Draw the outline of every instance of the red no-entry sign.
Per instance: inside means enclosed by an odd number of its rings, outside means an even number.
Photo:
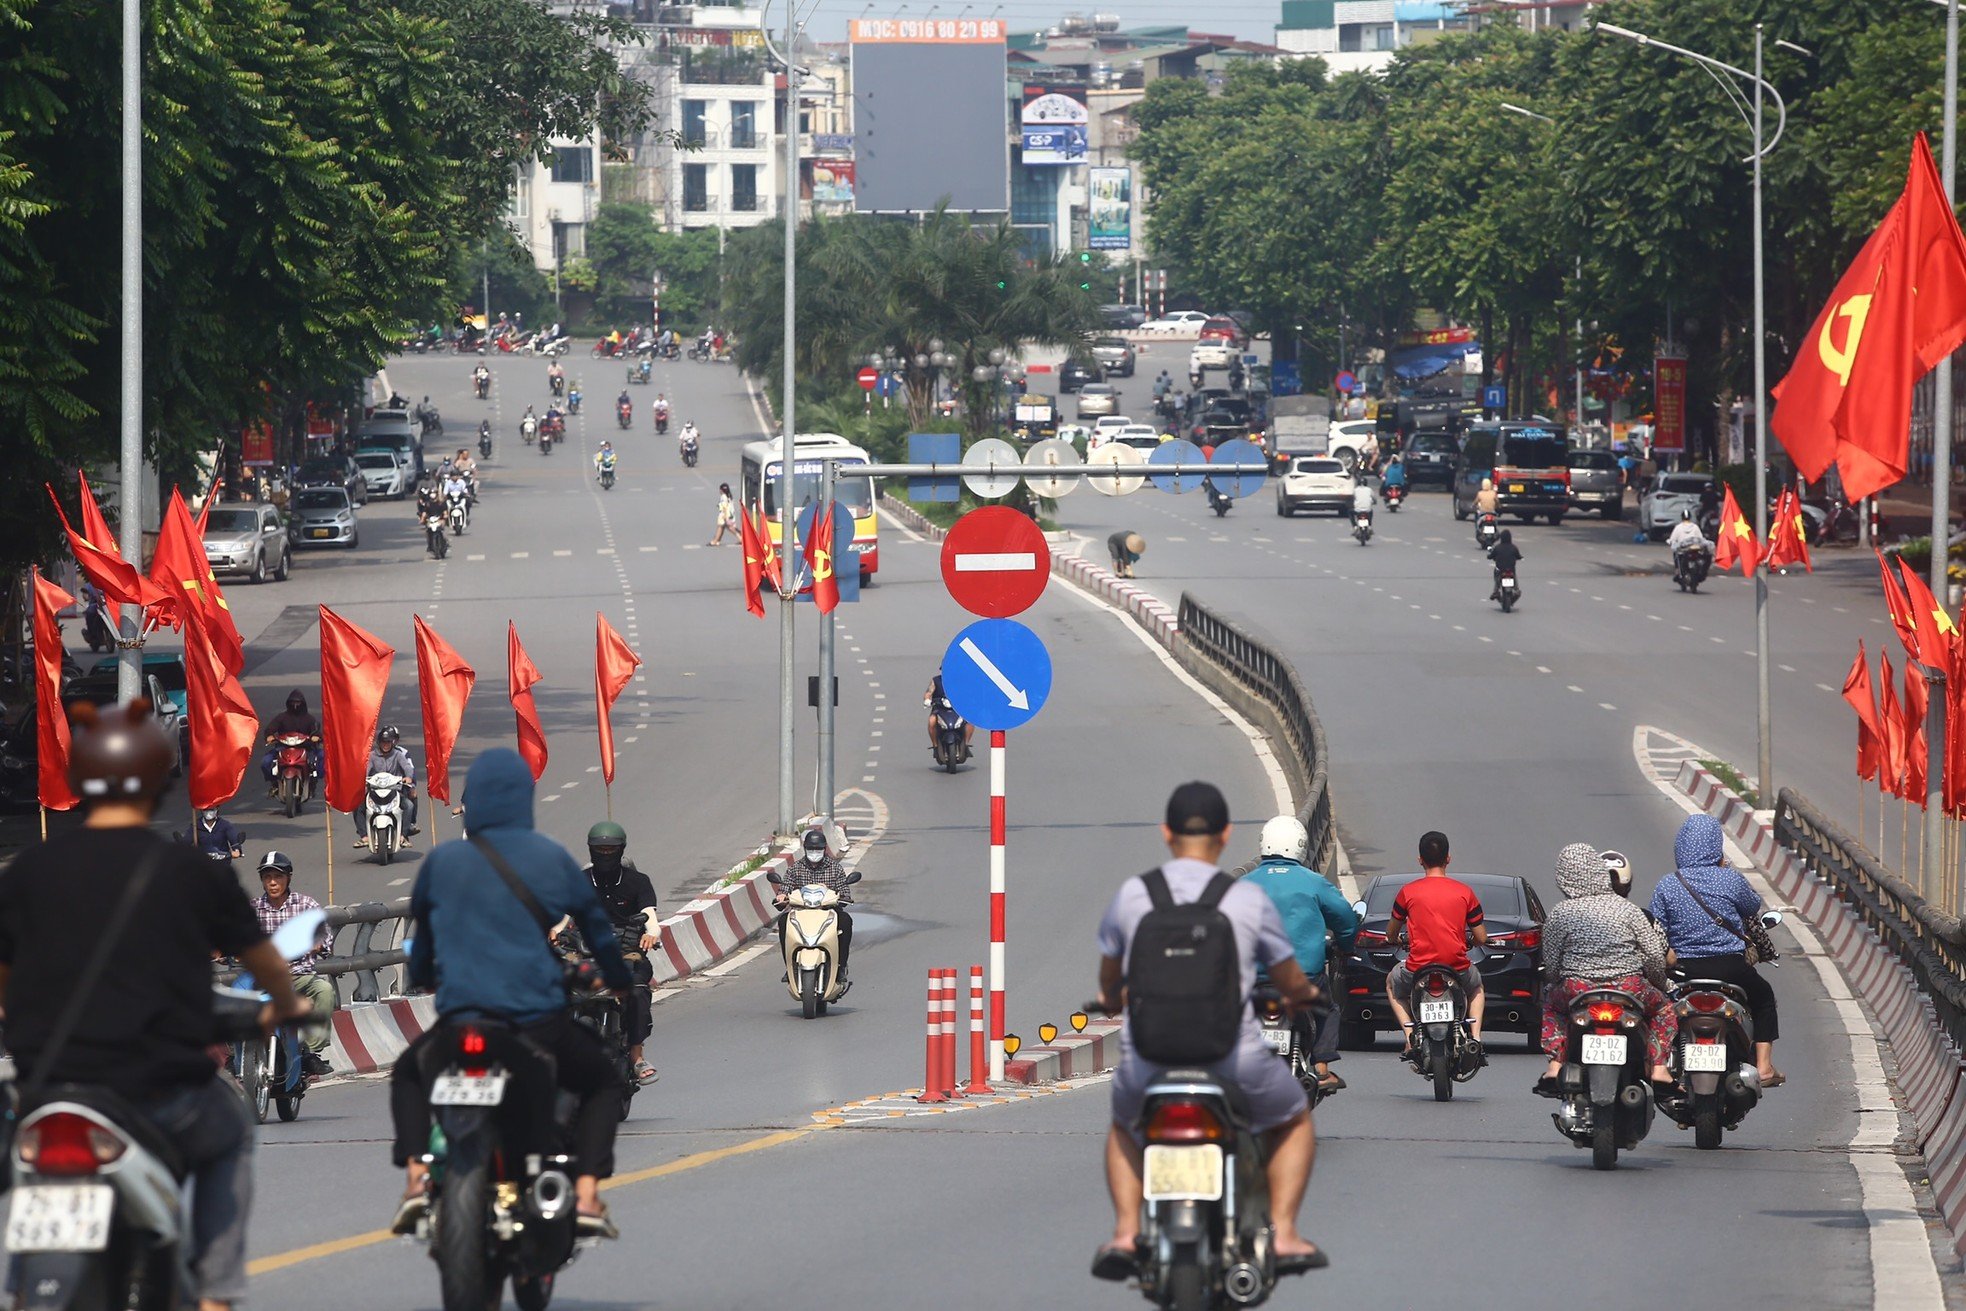
[[[860,387],[864,392],[871,392],[876,386],[879,376],[878,371],[872,367],[864,367],[857,372],[857,380]]]
[[[1050,574],[1050,551],[1039,526],[1024,513],[1006,506],[987,506],[970,512],[957,521],[944,540],[940,568],[951,596],[969,612],[989,618],[1007,618],[1028,609],[1044,591]]]

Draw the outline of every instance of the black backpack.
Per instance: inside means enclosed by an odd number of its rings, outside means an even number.
[[[1156,869],[1141,876],[1153,906],[1135,928],[1125,975],[1132,1046],[1145,1060],[1166,1065],[1212,1064],[1234,1051],[1240,1033],[1243,1004],[1239,952],[1232,924],[1218,906],[1234,880],[1219,870],[1195,903],[1175,904],[1163,871]]]

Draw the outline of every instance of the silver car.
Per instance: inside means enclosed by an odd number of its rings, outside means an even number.
[[[283,581],[289,576],[289,535],[276,509],[269,504],[213,505],[203,538],[207,563],[215,575],[246,575],[253,583],[264,583],[270,578]]]
[[[291,503],[295,536],[302,545],[342,545],[352,549],[358,545],[359,536],[355,509],[344,490],[337,488],[305,488],[295,492]]]
[[[1086,383],[1077,394],[1077,416],[1082,419],[1114,415],[1117,411],[1119,397],[1116,389],[1110,384],[1102,383]]]
[[[1652,489],[1639,500],[1639,526],[1653,540],[1663,540],[1680,520],[1683,512],[1691,512],[1697,520],[1700,511],[1702,494],[1714,486],[1711,475],[1694,473],[1668,473],[1657,477]]]
[[[1570,474],[1569,504],[1572,509],[1583,511],[1595,510],[1606,519],[1621,519],[1624,512],[1624,496],[1623,477],[1615,454],[1607,450],[1571,450],[1568,455]]]
[[[380,498],[399,498],[408,494],[413,483],[407,458],[397,451],[386,448],[369,448],[356,452],[355,461],[366,482],[369,496]]]
[[[1091,349],[1091,356],[1103,366],[1106,376],[1134,376],[1136,361],[1136,352],[1130,343],[1120,337],[1101,337],[1094,340]]]

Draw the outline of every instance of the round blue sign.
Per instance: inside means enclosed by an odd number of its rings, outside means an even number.
[[[1261,448],[1250,440],[1238,438],[1221,444],[1215,448],[1209,460],[1210,465],[1247,465],[1267,467],[1267,458]],[[1241,499],[1255,495],[1261,488],[1265,480],[1265,471],[1245,473],[1210,474],[1210,481],[1221,492],[1233,498]]]
[[[1203,479],[1202,474],[1153,474],[1153,466],[1173,464],[1201,464],[1206,462],[1206,457],[1194,442],[1181,438],[1174,438],[1163,442],[1150,453],[1148,459],[1149,477],[1157,489],[1165,493],[1183,493],[1199,487]]]
[[[1358,381],[1356,375],[1349,371],[1341,371],[1334,377],[1334,386],[1340,392],[1349,395],[1358,389]]]
[[[941,667],[943,689],[958,713],[975,725],[993,731],[1011,730],[1027,723],[1043,706],[1051,690],[1052,668],[1048,652],[1034,631],[1012,619],[983,619],[964,628],[946,650]]]

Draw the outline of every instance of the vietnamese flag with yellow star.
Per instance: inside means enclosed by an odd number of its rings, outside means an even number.
[[[1908,176],[1901,196],[1857,255],[1803,341],[1788,374],[1773,389],[1772,427],[1800,471],[1813,482],[1834,462],[1839,467],[1846,496],[1855,501],[1898,482],[1906,472],[1913,385],[1966,340],[1966,240],[1946,196],[1924,134],[1914,138]]]
[[[1732,567],[1738,560],[1743,576],[1752,576],[1760,559],[1760,545],[1751,526],[1744,519],[1730,487],[1723,486],[1723,507],[1718,527],[1715,551],[1715,565],[1723,571]]]
[[[1953,646],[1957,631],[1956,625],[1946,609],[1937,603],[1932,592],[1917,572],[1906,567],[1901,557],[1897,561],[1904,583],[1903,596],[1912,628],[1910,634],[1903,634],[1908,651],[1917,662],[1931,668],[1950,672]]]

